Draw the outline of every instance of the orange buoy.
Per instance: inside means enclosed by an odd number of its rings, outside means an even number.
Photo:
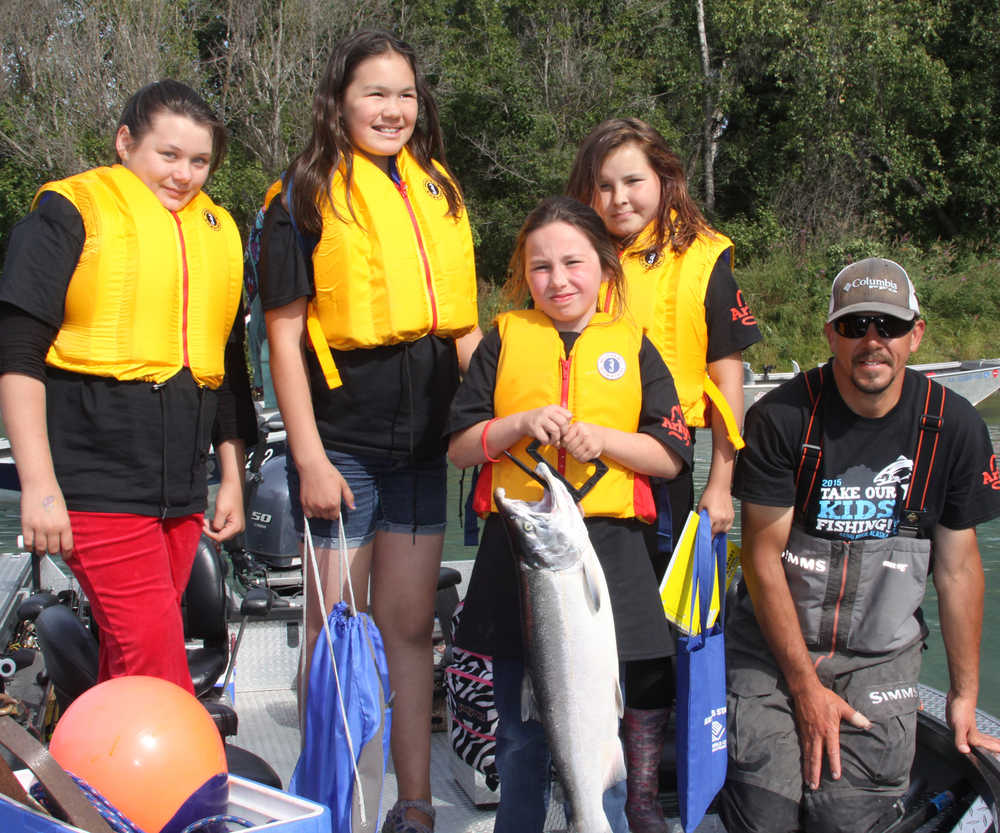
[[[75,700],[58,721],[50,743],[50,752],[63,768],[87,782],[146,833],[175,833],[196,820],[226,812],[228,801],[228,775],[224,746],[213,719],[195,697],[171,682],[150,676],[117,677],[94,686]]]

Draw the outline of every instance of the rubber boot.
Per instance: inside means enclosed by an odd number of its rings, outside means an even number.
[[[625,812],[632,833],[669,833],[669,826],[666,821],[659,800],[659,765],[669,712],[667,708],[650,710],[625,708],[622,725],[627,772],[627,797]]]

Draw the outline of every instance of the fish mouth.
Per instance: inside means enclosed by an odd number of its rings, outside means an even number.
[[[495,490],[494,497],[498,510],[505,522],[512,547],[522,567],[529,569],[562,570],[574,565],[580,558],[573,540],[580,535],[587,536],[581,517],[566,487],[546,463],[540,461],[534,470],[546,484],[542,498],[536,502],[507,498],[504,488],[500,487]]]

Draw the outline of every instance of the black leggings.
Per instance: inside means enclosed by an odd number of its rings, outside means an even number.
[[[628,661],[624,663],[625,693],[625,705],[629,708],[649,710],[670,707],[675,699],[675,689],[673,663],[671,657]]]

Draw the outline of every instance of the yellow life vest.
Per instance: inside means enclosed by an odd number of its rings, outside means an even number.
[[[201,191],[178,213],[167,210],[147,185],[123,165],[98,168],[42,186],[35,198],[35,205],[44,192],[56,192],[72,202],[82,217],[86,235],[82,253],[67,289],[63,323],[45,359],[48,365],[74,372],[119,379],[164,382],[187,365],[198,384],[217,389],[224,377],[224,349],[241,300],[243,261],[239,231],[230,215]]]
[[[501,342],[494,393],[494,415],[500,417],[552,404],[560,404],[572,412],[574,420],[612,427],[629,433],[637,431],[642,403],[642,385],[639,362],[642,333],[626,319],[613,320],[607,313],[596,313],[574,344],[568,358],[564,358],[563,341],[549,318],[537,309],[501,314],[497,321]],[[584,497],[581,505],[586,516],[637,517],[650,523],[657,516],[648,479],[607,458],[603,458],[609,469]],[[473,506],[480,515],[497,511],[492,492],[502,486],[509,497],[533,501],[543,498],[543,487],[503,456],[498,463],[487,463],[479,474]],[[575,487],[581,487],[595,470],[594,464],[580,462],[561,449],[543,445],[541,455]],[[534,464],[525,452],[532,439],[524,436],[509,451],[532,468]]]
[[[706,369],[708,335],[705,317],[705,298],[711,273],[719,257],[727,250],[732,251],[732,242],[720,233],[700,234],[682,255],[678,255],[667,245],[653,261],[645,252],[651,246],[653,230],[651,226],[620,256],[626,279],[626,310],[658,350],[673,376],[688,427],[706,427],[707,404],[710,399],[725,421],[729,438],[737,450],[744,445],[735,416],[724,396],[708,375]],[[604,285],[599,303],[600,309],[611,310],[611,297]]]
[[[315,295],[309,305],[308,334],[331,390],[342,384],[329,347],[350,350],[414,341],[429,334],[456,338],[473,330],[478,320],[474,254],[470,227],[464,208],[457,217],[448,216],[448,203],[443,192],[405,147],[395,158],[401,181],[399,186],[365,155],[354,153],[349,208],[344,186],[344,165],[335,174],[330,188],[335,212],[326,199],[322,199],[322,234],[312,254]]]

